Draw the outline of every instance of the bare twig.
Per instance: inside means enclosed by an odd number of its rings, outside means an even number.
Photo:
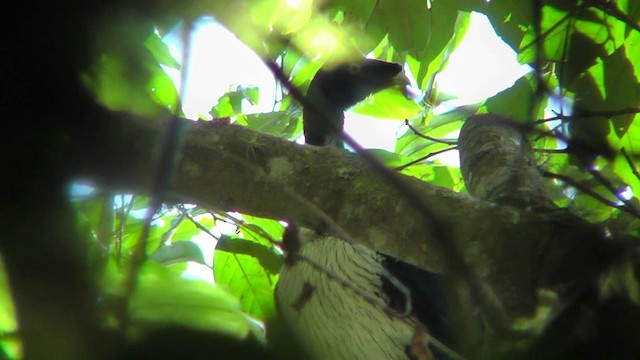
[[[185,207],[181,205],[179,206],[178,207],[179,211],[197,228],[202,231],[209,235],[212,238],[218,240],[220,236],[217,236],[210,231],[209,229],[204,226],[191,215],[187,209],[183,208]]]
[[[540,169],[541,174],[545,177],[559,180],[567,184],[588,195],[602,203],[608,206],[616,208],[620,208],[620,206],[617,202],[611,201],[607,199],[601,195],[590,189],[588,186],[577,181],[568,176],[547,171],[548,170]]]
[[[399,171],[400,171],[408,167],[412,166],[421,162],[424,161],[429,158],[443,153],[448,151],[457,150],[457,146],[452,147],[441,150],[432,152],[427,155],[414,160],[406,164],[394,168],[394,170]]]
[[[618,188],[608,179],[600,172],[592,166],[585,166],[586,170],[602,185],[613,195],[621,202],[625,205],[618,208],[628,210],[628,212],[637,217],[640,217],[640,209],[632,202],[621,194]]]
[[[411,125],[407,119],[404,119],[404,124],[409,127],[409,129],[413,131],[415,135],[419,136],[420,137],[434,142],[439,143],[450,145],[455,145],[457,144],[457,140],[438,139],[421,133],[421,132]]]
[[[640,114],[640,108],[624,108],[622,109],[607,111],[588,111],[584,110],[580,112],[579,117],[582,118],[607,117],[607,118],[616,116],[632,114]],[[550,117],[551,118],[540,119],[535,122],[537,124],[558,120],[570,120],[576,116],[574,115],[567,115],[556,113],[556,116]]]
[[[640,173],[638,169],[630,155],[629,155],[624,147],[621,150],[621,152],[625,158],[635,177],[640,180]]]
[[[607,14],[612,16],[618,20],[624,23],[636,31],[640,32],[640,25],[636,22],[630,17],[619,9],[615,1],[607,1],[602,0],[598,1],[590,1],[586,3],[593,6],[601,10]]]

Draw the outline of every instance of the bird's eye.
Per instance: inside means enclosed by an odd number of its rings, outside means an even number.
[[[358,64],[350,64],[348,69],[350,74],[356,74],[360,72],[360,65]]]

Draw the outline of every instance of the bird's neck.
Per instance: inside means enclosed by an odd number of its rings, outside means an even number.
[[[326,106],[318,107],[318,110],[305,108],[303,110],[305,139],[307,144],[319,146],[336,146],[342,148],[343,146],[342,132],[344,123],[344,111],[325,102]]]

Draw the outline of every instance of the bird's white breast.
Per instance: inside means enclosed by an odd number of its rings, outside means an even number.
[[[354,245],[333,237],[321,236],[310,230],[301,229],[302,245],[298,253],[318,264],[325,272],[302,260],[283,266],[276,292],[277,301],[281,315],[292,332],[315,359],[319,360],[360,359],[407,359],[406,349],[410,342],[413,334],[413,323],[410,319],[392,315],[379,304],[387,301],[382,291],[382,266],[375,252],[358,245]],[[369,298],[361,296],[358,292],[368,294]],[[379,303],[372,303],[371,298],[375,298]],[[330,273],[340,280],[333,279]]]

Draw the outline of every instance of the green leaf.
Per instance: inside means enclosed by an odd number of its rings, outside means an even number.
[[[515,51],[517,52],[518,50],[526,29],[530,28],[533,21],[533,2],[529,1],[511,0],[500,0],[487,3],[487,10],[482,12],[488,17],[498,36]]]
[[[543,36],[544,57],[548,60],[563,63],[563,67],[568,73],[563,75],[563,80],[572,81],[587,68],[593,65],[597,57],[610,55],[624,43],[625,35],[625,27],[624,23],[593,8],[582,8],[578,10],[574,8],[566,10],[550,6],[543,6],[543,20],[541,24],[541,32]],[[535,44],[537,36],[530,26],[521,44],[521,51],[518,58],[521,63],[532,63],[535,58]]]
[[[154,69],[153,65],[139,64],[131,64],[127,59],[116,54],[104,54],[93,67],[92,71],[80,75],[85,85],[105,107],[115,111],[126,111],[143,117],[155,117],[166,112],[166,107],[160,106],[152,95],[153,81],[154,76],[164,72],[160,68]],[[158,98],[166,99],[164,84],[159,86],[161,94]],[[163,83],[159,79],[157,83]]]
[[[441,186],[450,189],[454,187],[454,180],[451,172],[449,168],[445,166],[433,166],[433,171],[434,177],[431,183],[435,185]]]
[[[11,333],[18,330],[18,324],[16,320],[15,308],[14,305],[9,284],[9,280],[2,258],[0,258],[0,332],[6,334]]]
[[[213,106],[209,113],[212,117],[217,118],[226,118],[232,116],[236,114],[236,109],[234,109],[231,103],[229,96],[225,95],[219,99],[217,104]]]
[[[347,30],[355,45],[361,53],[366,54],[372,51],[381,40],[387,32],[382,29],[378,29],[381,31],[372,32],[370,28],[365,28],[373,22],[371,17],[377,2],[374,0],[337,0],[322,4],[327,7],[327,13],[335,13],[341,17],[340,27]]]
[[[240,234],[261,244],[268,247],[273,245],[273,241],[277,241],[281,239],[284,232],[284,225],[276,220],[265,218],[248,215],[244,214],[243,217],[246,222],[246,226],[241,228]],[[265,238],[264,234],[265,235],[270,238]]]
[[[151,53],[156,60],[161,64],[175,69],[180,69],[180,63],[171,55],[168,47],[156,33],[152,33],[147,39],[144,43],[146,47]]]
[[[511,0],[494,0],[489,2],[485,0],[447,0],[448,5],[456,8],[462,11],[474,11],[482,13],[487,16],[496,32],[513,50],[517,52],[522,41],[526,29],[531,27],[533,16],[533,3],[529,1]]]
[[[153,100],[165,108],[172,110],[177,105],[178,94],[173,82],[164,70],[155,64],[149,65],[151,76],[148,85],[150,95]]]
[[[640,84],[637,76],[634,72],[634,67],[626,53],[625,47],[621,47],[609,56],[603,59],[604,73],[604,80],[606,95],[605,100],[600,110],[613,112],[623,109],[640,107]],[[628,129],[636,114],[630,113],[616,116],[612,118],[613,129],[620,138]],[[633,59],[637,62],[639,59]]]
[[[215,250],[235,254],[248,255],[256,259],[265,270],[272,274],[279,274],[282,263],[282,255],[273,251],[273,246],[268,246],[238,237],[231,237],[223,235],[219,240]]]
[[[398,167],[403,165],[411,161],[410,159],[406,157],[396,153],[387,151],[382,149],[368,149],[364,150],[370,153],[382,163],[389,167]]]
[[[241,111],[243,101],[247,100],[250,104],[255,105],[259,102],[259,87],[246,87],[238,86],[238,88],[234,91],[229,92],[226,94],[229,98],[232,106],[239,114]]]
[[[162,324],[180,325],[201,330],[213,331],[243,340],[252,330],[256,334],[254,326],[242,311],[238,300],[220,288],[203,281],[185,279],[160,265],[149,262],[144,265],[139,274],[136,288],[129,302],[129,311],[131,315],[133,325],[143,330],[147,327],[156,328]]]
[[[457,9],[448,5],[446,1],[434,1],[427,13],[428,18],[430,19],[428,37],[424,51],[421,58],[421,63],[428,64],[441,55],[446,48],[450,52],[457,47],[462,37],[457,34],[459,31],[463,36],[466,32],[466,29],[469,23],[469,14],[464,14],[458,15]]]
[[[567,69],[561,73],[560,79],[569,89],[571,83],[580,77],[591,67],[597,64],[600,58],[606,55],[601,45],[597,43],[592,39],[580,33],[572,33],[566,51],[565,59],[558,60],[567,64],[563,69]]]
[[[540,31],[543,36],[544,59],[555,61],[561,61],[564,55],[565,41],[569,38],[567,34],[570,23],[570,19],[567,11],[560,10],[549,6],[544,6],[542,10],[543,16],[540,26]],[[518,47],[515,48],[516,51],[520,50],[518,54],[518,61],[523,64],[528,63],[534,63],[537,51],[536,47],[537,35],[533,27],[528,27]]]
[[[634,63],[626,56],[626,47],[621,47],[613,53],[598,60],[597,64],[588,69],[584,76],[575,81],[569,89],[576,93],[575,116],[569,127],[572,138],[588,146],[592,151],[603,154],[609,154],[611,145],[623,146],[626,141],[622,138],[632,125],[633,120],[639,115],[633,113],[614,115],[616,111],[628,108],[637,108],[640,104],[640,84],[636,75]],[[601,116],[581,116],[586,112],[599,112]],[[614,129],[615,137],[611,133]]]
[[[536,98],[534,85],[532,83],[529,74],[521,77],[509,88],[502,91],[488,99],[485,103],[488,112],[504,115],[512,119],[522,121],[526,121],[530,120],[531,115],[531,102]],[[537,115],[540,109],[536,109],[533,115]],[[542,103],[538,105],[544,107]]]
[[[461,12],[457,16],[451,36],[446,44],[434,58],[433,53],[436,47],[429,46],[422,59],[413,59],[410,55],[406,58],[413,74],[417,74],[416,80],[421,88],[431,92],[430,86],[434,76],[446,66],[451,55],[463,40],[470,24],[471,17],[469,13]],[[437,99],[431,99],[434,103],[438,100],[436,94],[430,96]],[[443,31],[448,34],[447,28]],[[444,37],[447,35],[440,35]]]
[[[419,0],[399,0],[395,1],[387,1],[379,2],[378,11],[382,11],[385,16],[386,23],[388,27],[389,41],[398,52],[407,52],[417,58],[422,58],[425,49],[429,40],[429,35],[432,26],[431,22],[432,18],[428,13],[426,2]]]
[[[172,63],[167,48],[155,33],[151,33],[145,26],[125,26],[118,29],[112,29],[100,40],[103,47],[95,58],[91,68],[86,70],[80,75],[84,84],[106,108],[117,111],[125,111],[138,115],[148,117],[155,117],[165,113],[169,110],[175,113],[178,96],[172,81],[161,67],[160,62]],[[121,38],[119,32],[127,33],[131,37]]]
[[[292,117],[290,111],[276,111],[276,112],[252,114],[243,116],[238,119],[238,123],[256,131],[263,133],[277,136],[281,136],[292,124],[298,121],[298,117]]]
[[[273,317],[275,313],[275,306],[273,296],[274,287],[277,281],[277,274],[271,271],[280,268],[275,262],[274,258],[264,246],[246,240],[234,238],[226,238],[218,245],[224,248],[236,250],[238,252],[231,252],[217,249],[214,256],[214,276],[217,284],[224,286],[240,300],[245,311],[257,319],[263,320]],[[232,244],[239,240],[239,244]]]
[[[383,49],[386,50],[391,47],[388,34],[387,15],[384,10],[381,9],[380,2],[377,2],[377,6],[374,9],[369,19],[366,23],[364,28],[365,36],[367,36],[373,40],[378,40],[373,48],[376,56],[379,56]],[[370,47],[368,40],[365,40],[365,46],[358,44],[360,48],[365,47]]]
[[[178,241],[167,245],[163,245],[149,255],[149,259],[164,265],[169,265],[182,262],[192,261],[206,266],[207,265],[201,250],[198,245],[190,241]]]
[[[209,114],[216,118],[223,118],[241,114],[243,113],[242,106],[243,101],[247,101],[253,105],[257,104],[259,100],[259,89],[256,87],[246,87],[238,86],[235,90],[229,91],[219,98],[217,104],[213,106]]]
[[[370,96],[351,108],[350,111],[360,114],[383,119],[402,119],[413,118],[418,112],[422,110],[422,107],[412,100],[407,98],[402,92],[394,88],[383,90]]]

